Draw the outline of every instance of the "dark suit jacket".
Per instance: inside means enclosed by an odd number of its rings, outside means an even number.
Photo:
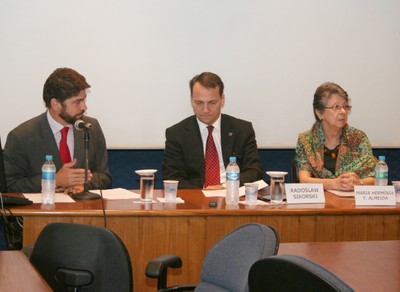
[[[204,182],[205,162],[203,145],[198,124],[195,116],[191,116],[166,130],[166,141],[163,165],[163,171],[164,179],[173,180],[179,180],[179,188],[203,188]],[[230,156],[236,156],[241,173],[240,178],[241,185],[246,182],[256,181],[262,178],[262,166],[259,155],[255,138],[255,133],[251,123],[228,115],[222,114],[221,119],[221,145],[225,167],[228,165]]]
[[[57,145],[53,134],[47,119],[46,113],[44,113],[23,123],[9,133],[7,139],[4,150],[4,158],[8,189],[9,192],[41,192],[41,169],[47,155],[52,155],[57,171],[62,167],[62,164]],[[92,124],[92,128],[89,131],[89,168],[93,174],[92,182],[88,185],[92,189],[103,188],[109,188],[111,185],[111,176],[108,167],[108,159],[105,140],[101,127],[96,119],[84,116],[83,120]],[[77,168],[84,168],[84,131],[76,131],[74,128],[74,156],[78,161]]]

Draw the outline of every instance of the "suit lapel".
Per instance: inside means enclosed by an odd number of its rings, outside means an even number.
[[[58,146],[57,145],[52,131],[48,121],[47,118],[47,113],[44,113],[41,118],[41,129],[42,143],[38,145],[40,145],[45,149],[44,153],[50,154],[54,153],[53,158],[53,162],[57,165],[58,162],[61,166],[61,160],[59,154]],[[42,160],[44,161],[45,158],[43,156]]]
[[[226,115],[222,114],[221,117],[221,144],[223,156],[225,167],[229,164],[229,157],[235,154],[234,151],[233,144],[234,146],[235,134],[236,134],[232,124],[230,120]]]
[[[189,120],[186,126],[187,135],[186,136],[188,139],[188,145],[190,145],[191,153],[194,153],[193,158],[192,160],[194,164],[193,167],[199,169],[200,166],[201,175],[204,176],[205,167],[203,143],[201,137],[201,135],[199,127],[195,116],[193,116],[193,118]]]

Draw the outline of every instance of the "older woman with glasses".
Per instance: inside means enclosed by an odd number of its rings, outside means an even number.
[[[365,133],[348,125],[347,122],[348,116],[352,108],[349,102],[348,94],[337,84],[330,82],[326,82],[319,86],[314,95],[313,107],[316,120],[311,129],[299,135],[297,144],[295,160],[300,183],[322,183],[325,189],[330,189],[348,191],[353,190],[355,185],[370,185],[374,184],[374,170],[377,160],[373,155],[371,145],[368,138]]]

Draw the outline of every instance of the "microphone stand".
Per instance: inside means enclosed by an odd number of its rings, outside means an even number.
[[[88,187],[88,178],[89,158],[89,129],[85,128],[84,131],[84,143],[85,149],[84,153],[85,169],[85,177],[84,188],[83,192],[77,193],[72,195],[71,197],[76,200],[92,200],[101,198],[100,195],[99,195],[95,193],[89,192]]]

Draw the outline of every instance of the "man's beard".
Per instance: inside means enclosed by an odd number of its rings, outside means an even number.
[[[74,124],[78,119],[79,118],[75,117],[79,115],[74,116],[70,116],[66,111],[64,106],[63,105],[61,113],[59,115],[63,120],[69,124]],[[84,116],[83,115],[83,113],[84,113],[83,111],[80,115]]]

